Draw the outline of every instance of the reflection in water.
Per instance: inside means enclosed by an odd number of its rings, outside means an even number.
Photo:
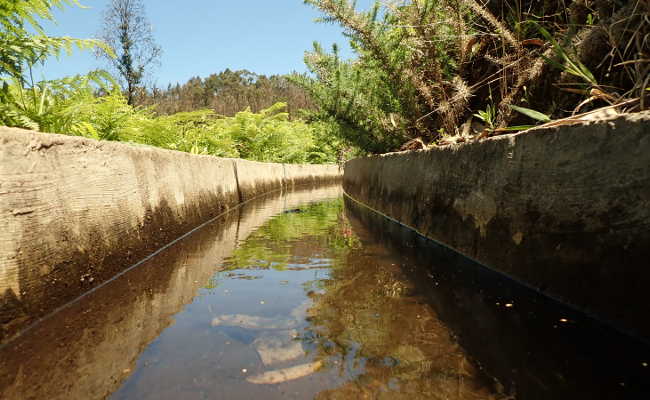
[[[343,203],[340,199],[305,206],[277,215],[248,237],[223,264],[221,271],[215,274],[210,290],[201,294],[176,319],[176,324],[164,331],[140,357],[136,373],[115,393],[114,398],[317,398],[395,398],[486,399],[503,397],[494,393],[493,383],[474,367],[447,329],[405,279],[399,263],[399,253],[389,253],[381,244],[361,241],[343,211]],[[252,280],[241,279],[246,276],[256,277]]]
[[[477,366],[492,378],[498,391],[518,399],[650,399],[650,348],[648,344],[623,334],[573,309],[513,281],[376,214],[346,197],[346,209],[353,217],[358,232],[373,231],[367,236],[369,241],[379,244],[391,254],[399,253],[406,280],[413,283],[415,290],[450,331],[454,339],[474,361]]]
[[[318,350],[321,355],[330,359],[330,365],[353,379],[343,387],[321,393],[318,398],[341,398],[342,394],[350,398],[362,396],[369,398],[396,398],[449,399],[492,398],[485,382],[460,348],[452,339],[448,330],[428,307],[424,306],[418,297],[409,294],[412,288],[404,284],[398,268],[379,263],[373,276],[357,269],[343,269],[333,272],[333,278],[325,283],[323,294],[316,296],[313,331],[309,333],[318,346]],[[360,292],[359,287],[366,289]]]
[[[281,196],[277,193],[235,209],[131,271],[37,325],[21,338],[0,348],[0,399],[103,399],[119,388],[126,378],[134,373],[137,360],[145,349],[167,328],[174,325],[174,316],[201,293],[210,291],[214,274],[227,256],[231,255],[238,242],[242,241],[272,216],[282,212],[287,207],[293,208],[314,200],[334,198],[340,195],[340,187],[330,187],[321,189],[303,190]]]
[[[346,212],[337,188],[272,197],[231,212],[94,293],[68,307],[0,351],[0,398],[5,399],[292,399],[509,399],[550,399],[641,398],[650,381],[643,365],[648,348],[484,269],[397,226],[349,204]]]
[[[351,227],[346,219],[338,226],[350,247],[333,266],[328,278],[311,284],[318,289],[310,293],[315,305],[309,310],[312,317],[304,338],[312,344],[319,358],[327,360],[327,365],[349,381],[339,387],[323,391],[315,397],[319,399],[366,398],[377,399],[483,399],[504,398],[485,375],[471,363],[463,350],[453,339],[452,333],[441,322],[404,274],[401,252],[393,252],[372,238],[362,226]]]

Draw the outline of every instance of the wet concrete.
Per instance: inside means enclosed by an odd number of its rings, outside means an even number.
[[[547,294],[596,315],[618,327],[650,341],[650,305],[646,295],[650,282],[650,171],[650,111],[594,122],[586,125],[539,129],[521,133],[499,136],[483,141],[418,151],[394,153],[351,160],[345,166],[344,189],[353,198],[417,230],[427,236]]]
[[[493,380],[500,391],[518,399],[639,399],[649,397],[650,391],[650,347],[646,342],[622,332],[572,307],[568,306],[462,255],[407,228],[391,221],[351,199],[346,197],[346,209],[359,224],[373,232],[372,236],[391,252],[399,252],[402,256],[400,263],[407,272],[408,280],[414,284],[443,324],[451,331],[455,341],[470,355],[472,361]]]
[[[247,204],[241,208],[237,208],[192,234],[191,240],[182,240],[98,290],[94,291],[33,327],[20,338],[0,348],[0,399],[103,399],[117,389],[123,380],[130,375],[141,352],[166,328],[174,324],[173,316],[194,299],[204,287],[209,286],[210,280],[225,258],[231,254],[238,242],[244,240],[270,217],[280,212],[286,207],[294,207],[314,199],[337,196],[340,192],[339,186],[298,191],[287,197],[278,192],[265,197],[263,201]]]
[[[338,188],[275,195],[237,208],[43,321],[11,344],[0,348],[0,398],[5,399],[279,399],[572,399],[641,399],[650,395],[650,348],[642,343],[394,223],[349,200],[344,205]]]
[[[4,343],[34,321],[69,301],[113,277],[127,266],[141,259],[156,249],[243,201],[273,190],[288,190],[300,185],[318,185],[332,183],[339,179],[340,173],[337,165],[290,166],[196,155],[133,144],[93,140],[79,137],[39,133],[20,129],[0,127],[0,343]]]

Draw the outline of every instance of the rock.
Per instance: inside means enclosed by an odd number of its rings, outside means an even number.
[[[258,384],[276,384],[304,377],[314,373],[322,366],[322,360],[314,362],[303,364],[292,367],[275,370],[249,377],[246,380],[251,383]]]
[[[295,318],[279,317],[271,318],[267,317],[263,317],[241,314],[232,314],[230,315],[224,315],[216,317],[211,321],[211,326],[234,326],[246,329],[261,330],[289,330],[297,327],[298,322]]]
[[[253,343],[264,365],[270,365],[293,360],[305,355],[301,342],[294,339],[298,336],[297,330],[289,330],[259,337]]]
[[[211,326],[234,326],[246,329],[265,330],[288,330],[293,329],[303,322],[306,316],[307,310],[311,304],[311,300],[305,300],[298,306],[291,311],[289,317],[264,317],[241,314],[228,314],[215,317],[211,322]]]

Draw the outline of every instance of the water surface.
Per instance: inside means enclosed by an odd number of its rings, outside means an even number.
[[[342,199],[338,187],[287,194],[276,194],[234,210],[97,291],[57,313],[0,352],[0,397],[9,399],[48,398],[83,399],[360,399],[551,399],[646,398],[650,381],[647,346],[452,252]]]

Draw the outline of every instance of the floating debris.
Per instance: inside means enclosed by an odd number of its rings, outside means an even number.
[[[228,279],[249,280],[253,280],[262,279],[262,275],[250,275],[250,273],[240,273],[230,272],[224,275],[224,277]],[[228,291],[227,289],[226,292]]]

